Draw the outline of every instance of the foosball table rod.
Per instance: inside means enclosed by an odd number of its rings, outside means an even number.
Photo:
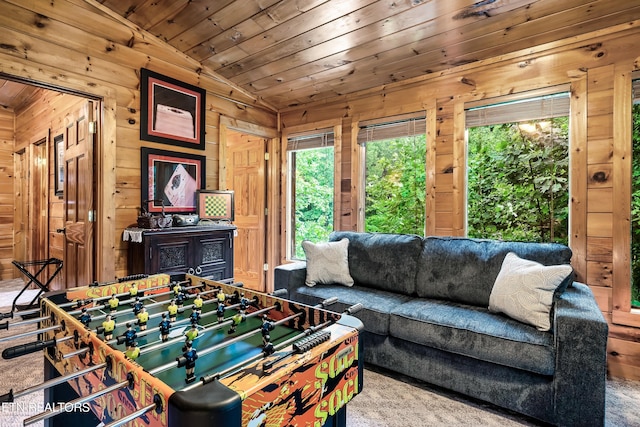
[[[14,393],[12,389],[4,395],[0,396],[0,403],[5,402],[13,402],[15,399],[37,391],[49,388],[63,383],[99,369],[106,368],[110,369],[109,366],[111,362],[111,357],[107,355],[107,362],[102,363],[62,376],[46,381],[42,383],[22,390]]]
[[[59,329],[64,329],[64,326],[61,321],[61,324],[54,325],[49,327],[42,328],[18,334],[0,338],[0,342],[3,342],[15,339],[23,338],[28,336],[35,335],[41,333]]]
[[[155,409],[158,414],[163,411],[162,400],[158,394],[154,394],[154,403],[140,409],[120,419],[108,424],[104,425],[104,427],[118,427],[132,421],[137,418],[154,409]]]
[[[24,426],[29,425],[55,416],[63,412],[67,412],[67,408],[73,409],[104,394],[127,387],[133,390],[134,382],[134,378],[131,373],[127,373],[127,380],[120,382],[94,393],[80,397],[70,402],[68,402],[64,405],[58,405],[54,408],[40,413],[24,420]]]
[[[252,337],[252,336],[262,332],[261,328],[255,329],[257,330],[250,331],[207,348],[199,352],[199,356],[204,356],[213,352],[229,346],[239,341]],[[274,327],[295,319],[304,313],[300,312],[284,318],[276,322],[272,323]],[[314,308],[322,308],[337,302],[338,298],[332,297],[314,306]],[[187,360],[183,357],[177,357],[178,367],[184,366]],[[163,365],[162,368],[168,367],[169,368],[175,366],[175,362],[170,364]],[[150,372],[155,375],[155,370]]]
[[[167,291],[140,297],[132,297],[125,300],[119,301],[119,304],[129,304],[139,298],[140,301],[144,301],[166,295],[172,293],[172,289]],[[87,311],[98,311],[109,307],[105,304],[87,308]],[[175,282],[152,288],[142,289],[142,291],[164,288],[176,284]],[[197,289],[202,287],[205,285],[202,284],[184,288],[184,290],[188,290]],[[83,311],[79,309],[67,312],[70,315],[80,314]],[[94,303],[109,299],[110,297],[100,297],[102,298],[92,300]],[[96,316],[93,320],[106,317],[106,314],[101,316]],[[115,295],[117,297],[125,295],[129,295],[129,293]],[[153,304],[145,306],[148,308],[153,306]],[[154,305],[159,305],[164,302],[161,302]],[[214,291],[204,291],[210,293]]]
[[[232,375],[250,364],[270,355],[265,351],[262,352],[250,358],[236,364],[219,372],[200,377],[200,381],[192,384],[182,389],[184,391],[188,391],[209,383],[226,377]],[[333,323],[330,321],[320,324],[309,328],[297,335],[274,346],[276,352],[290,345],[296,341],[309,335],[316,331],[328,326]]]
[[[178,361],[173,361],[155,368],[148,371],[151,375],[155,375],[159,373],[175,367],[180,366]],[[146,353],[150,351],[161,349],[169,345],[177,342],[184,341],[184,337],[178,337],[163,343],[146,348]],[[233,321],[230,319],[218,324],[214,324],[211,326],[203,329],[202,332],[205,332],[219,329],[227,325],[230,325]],[[269,307],[268,307],[249,314],[247,317],[254,317],[267,312],[271,310],[276,309],[279,305],[274,305]],[[251,333],[260,332],[259,328],[257,331],[251,331]],[[241,335],[237,337],[243,336]]]

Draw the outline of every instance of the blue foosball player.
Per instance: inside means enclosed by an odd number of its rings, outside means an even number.
[[[162,319],[160,323],[159,324],[159,329],[161,336],[162,343],[168,341],[168,337],[170,330],[171,326],[171,322],[167,319],[167,315],[166,313],[162,313]]]
[[[222,323],[224,320],[225,306],[224,304],[220,302],[217,307],[216,311],[218,322],[218,323]]]
[[[275,327],[272,322],[268,319],[266,315],[264,315],[262,319],[261,333],[262,333],[263,340],[263,344],[267,344],[268,343],[270,339],[269,335],[270,333]]]
[[[80,322],[86,327],[88,328],[91,321],[91,314],[86,310],[88,309],[84,308],[83,307],[81,315],[79,317]]]
[[[134,303],[133,304],[133,312],[136,317],[144,306],[144,304],[140,299],[139,297],[136,297],[136,299]]]
[[[266,356],[268,356],[274,353],[275,349],[273,343],[271,343],[270,336],[268,333],[267,335],[263,336],[263,341],[264,345],[263,347],[263,351]]]
[[[193,310],[189,318],[191,323],[194,324],[198,324],[200,320],[201,316],[199,312],[195,310]]]
[[[185,350],[183,356],[185,359],[186,377],[185,381],[188,383],[194,382],[195,378],[194,372],[195,368],[195,362],[198,357],[196,349],[192,347],[192,341],[187,341],[185,346]]]
[[[186,298],[186,296],[183,292],[179,292],[176,296],[175,300],[179,308],[181,308],[184,306],[184,302]]]
[[[125,341],[125,345],[129,348],[132,344],[137,338],[137,332],[133,327],[131,323],[127,323],[126,325],[128,329],[124,332],[123,336]]]
[[[243,315],[250,304],[250,300],[246,298],[244,293],[241,293],[240,301],[239,310]]]

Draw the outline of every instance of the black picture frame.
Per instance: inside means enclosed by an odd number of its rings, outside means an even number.
[[[177,146],[205,150],[205,110],[206,90],[152,71],[142,67],[140,71],[141,79],[140,89],[141,93],[141,112],[140,139]]]
[[[59,197],[63,197],[64,193],[65,163],[64,160],[65,145],[64,142],[64,137],[62,134],[54,137],[54,188],[55,196]]]
[[[146,208],[150,213],[159,213],[163,211],[167,213],[196,213],[196,194],[205,184],[206,174],[205,165],[207,159],[203,156],[187,153],[182,153],[143,147],[141,151],[141,206]]]

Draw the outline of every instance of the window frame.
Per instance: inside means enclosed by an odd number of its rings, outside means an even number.
[[[435,117],[433,109],[429,109],[407,113],[371,118],[358,117],[353,119],[352,126],[352,176],[357,178],[351,190],[355,196],[356,204],[356,220],[355,229],[359,232],[364,232],[365,224],[366,193],[365,189],[366,185],[366,143],[359,140],[360,130],[366,126],[390,123],[405,120],[416,119],[421,118],[425,123],[424,131],[426,147],[424,160],[426,177],[425,186],[425,220],[423,226],[423,236],[427,236],[431,232],[433,227],[429,227],[430,209],[429,193],[431,172],[429,166],[430,152],[435,151],[430,148],[432,143],[430,137],[434,132],[430,130],[430,126],[435,126],[435,119],[430,120],[431,117]]]
[[[341,120],[327,120],[308,124],[294,126],[283,129],[281,143],[281,162],[282,166],[281,193],[283,196],[283,201],[281,205],[281,230],[281,263],[287,263],[301,261],[292,257],[291,218],[291,179],[289,171],[289,152],[287,148],[289,139],[298,135],[311,134],[329,129],[333,129],[334,140],[333,144],[334,154],[334,177],[333,200],[333,231],[339,228],[340,197],[341,169],[342,147],[342,125]]]
[[[612,267],[613,273],[611,319],[612,323],[624,326],[640,327],[640,309],[631,307],[631,219],[632,163],[632,106],[633,102],[632,81],[640,78],[640,72],[627,68],[616,66],[613,93],[613,142],[614,146],[613,167],[613,195],[615,208],[613,212],[613,254]]]
[[[570,201],[573,189],[572,171],[574,164],[572,157],[572,148],[574,139],[572,115],[572,109],[574,108],[570,84],[564,84],[503,96],[468,102],[464,103],[464,166],[464,222],[463,227],[465,236],[468,236],[469,186],[468,182],[469,170],[469,128],[474,127],[520,122],[520,120],[494,119],[490,117],[486,120],[480,111],[484,108],[500,107],[504,105],[512,105],[516,108],[528,101],[537,102],[536,98],[542,98],[537,106],[539,109],[536,113],[532,113],[532,117],[521,121],[536,120],[542,120],[547,118],[568,117],[569,121],[569,142],[568,146],[569,162],[569,183],[568,188]],[[557,113],[557,106],[549,108],[543,107],[547,98],[560,99],[560,95],[566,96],[567,100],[561,100],[560,108],[566,102],[569,110],[566,115]],[[572,217],[570,213],[568,224],[569,245],[571,245],[572,234]],[[477,124],[468,125],[468,117],[470,113]],[[505,114],[510,115],[521,115],[519,111],[512,112],[510,108]],[[544,115],[543,110],[548,111],[550,115]],[[571,202],[568,207],[571,213]]]

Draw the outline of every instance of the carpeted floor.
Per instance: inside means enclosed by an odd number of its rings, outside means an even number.
[[[347,407],[347,423],[349,427],[415,427],[438,426],[539,426],[536,421],[496,407],[422,382],[371,366],[365,368],[364,389]],[[630,381],[611,379],[607,381],[606,426],[615,427],[640,426],[640,381]],[[8,392],[10,388],[19,391],[43,381],[43,360],[41,352],[11,360],[0,359],[0,395]],[[36,408],[40,406],[43,399],[43,392],[36,392],[17,399],[22,405],[0,405],[0,427],[23,426],[22,420],[39,412]],[[0,281],[0,308],[0,313],[6,312],[13,299],[7,297],[7,284]],[[0,332],[0,338],[36,328],[32,325]],[[0,350],[12,345],[33,341],[34,336],[0,343]],[[41,426],[42,422],[33,425]]]

